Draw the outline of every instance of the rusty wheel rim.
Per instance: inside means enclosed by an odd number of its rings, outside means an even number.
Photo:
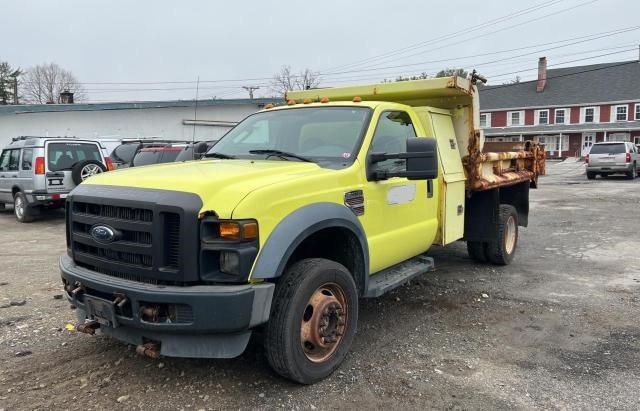
[[[348,309],[348,304],[344,292],[340,286],[334,283],[327,283],[317,288],[303,309],[300,338],[303,351],[308,360],[315,363],[322,363],[332,356],[340,345],[346,332]]]

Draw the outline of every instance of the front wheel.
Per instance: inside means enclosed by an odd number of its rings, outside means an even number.
[[[338,368],[348,353],[356,332],[358,309],[358,295],[354,279],[346,268],[340,264],[330,260],[319,258],[303,259],[292,265],[279,280],[274,295],[270,319],[266,326],[264,342],[267,360],[273,369],[282,376],[302,384],[310,384],[325,378]]]
[[[487,243],[486,252],[487,259],[494,264],[501,265],[507,265],[511,263],[514,257],[517,246],[518,234],[518,218],[516,209],[512,205],[501,204],[499,209],[498,224],[498,235],[495,241]]]

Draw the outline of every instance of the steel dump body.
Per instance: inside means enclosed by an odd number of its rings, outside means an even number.
[[[479,95],[476,86],[468,79],[456,76],[431,79],[374,84],[361,86],[293,91],[288,92],[286,97],[288,101],[292,100],[296,103],[319,102],[324,98],[333,102],[340,101],[351,102],[358,99],[365,101],[383,101],[399,103],[414,107],[431,107],[447,110],[451,113],[459,152],[462,160],[466,181],[465,185],[467,190],[480,191],[530,181],[532,187],[536,188],[538,176],[545,174],[545,151],[536,143],[528,141],[515,151],[483,151],[484,143],[483,133],[479,126]]]

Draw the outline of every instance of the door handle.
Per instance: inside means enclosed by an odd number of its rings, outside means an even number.
[[[433,180],[427,180],[427,198],[432,198],[433,196]]]
[[[16,178],[19,176],[15,175],[12,175],[11,178]]]

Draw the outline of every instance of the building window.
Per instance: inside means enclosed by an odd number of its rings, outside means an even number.
[[[596,108],[590,107],[584,109],[584,122],[586,123],[590,123],[594,122],[595,113],[595,109]]]
[[[483,128],[487,128],[491,127],[491,114],[489,113],[484,113],[480,114],[480,127]]]
[[[566,113],[566,109],[556,109],[555,112],[555,124],[565,124]]]
[[[537,113],[537,124],[546,125],[544,124],[549,124],[549,110],[538,110]]]
[[[520,126],[524,124],[524,111],[511,111],[513,112],[508,112],[507,117],[507,125],[510,126]]]
[[[569,135],[554,135],[552,136],[537,136],[533,139],[536,140],[541,144],[543,144],[546,152],[550,152],[560,154],[561,151],[569,151]]]
[[[613,107],[613,112],[615,121],[627,121],[628,106],[626,105],[619,105]]]
[[[636,103],[638,104],[635,104],[635,120],[640,120],[640,103]]]

